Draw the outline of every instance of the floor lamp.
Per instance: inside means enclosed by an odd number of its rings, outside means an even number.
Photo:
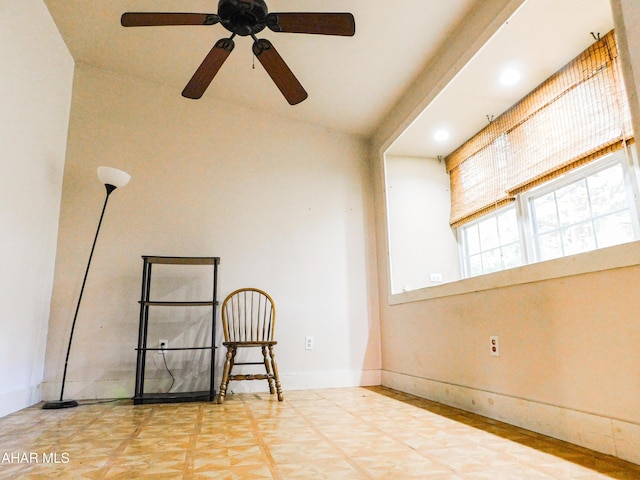
[[[54,409],[69,408],[78,406],[77,400],[63,400],[64,396],[64,390],[69,357],[74,331],[83,294],[92,258],[105,211],[110,194],[118,187],[123,187],[130,181],[130,175],[123,171],[115,168],[102,166],[97,168],[97,173],[99,180],[106,186],[106,195],[100,218],[86,268],[73,320],[66,354],[60,396],[60,400],[47,402],[43,405],[42,409]]]

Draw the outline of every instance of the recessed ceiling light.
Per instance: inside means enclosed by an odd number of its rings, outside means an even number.
[[[522,75],[520,71],[514,68],[508,68],[503,71],[500,77],[500,83],[506,86],[513,85],[519,81]]]
[[[436,131],[433,136],[433,138],[437,141],[444,141],[448,139],[450,135],[448,131],[443,129]]]

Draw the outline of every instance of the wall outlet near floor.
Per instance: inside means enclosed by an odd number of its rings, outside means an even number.
[[[308,350],[313,350],[314,346],[314,337],[312,336],[306,336],[305,339],[305,349]]]
[[[158,347],[159,349],[157,352],[160,354],[167,354],[167,350],[169,347],[168,340],[166,339],[160,339],[158,343]]]
[[[438,273],[431,273],[430,276],[430,281],[433,282],[442,282],[443,280],[442,274]]]
[[[500,356],[499,340],[499,336],[490,336],[490,355],[493,356]]]

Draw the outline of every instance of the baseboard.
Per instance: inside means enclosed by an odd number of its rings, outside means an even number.
[[[593,450],[635,463],[640,465],[640,425],[634,423],[509,396],[383,370],[381,374],[381,384],[390,388],[465,410]]]
[[[133,398],[134,386],[133,380],[123,387],[123,381],[113,380],[102,381],[82,382],[67,381],[65,385],[64,399],[85,400],[107,399],[118,398]],[[46,401],[55,400],[59,399],[61,386],[60,382],[43,382],[41,385],[42,399]]]
[[[312,372],[280,374],[281,382],[284,390],[299,390],[354,387],[363,386],[376,386],[381,384],[380,370],[366,370],[362,371]],[[229,388],[233,393],[255,392],[264,391],[266,382],[256,381],[243,381],[239,382],[230,382]]]
[[[341,371],[311,372],[287,374],[280,374],[283,390],[298,390],[381,385],[380,370],[366,370],[362,371]],[[105,381],[81,382],[67,381],[65,387],[64,399],[86,400],[116,398],[132,398],[134,393],[134,383],[124,386],[121,381]],[[236,393],[266,391],[266,381],[236,381],[229,384],[229,389]],[[55,400],[59,398],[60,382],[42,382],[42,398],[46,400]],[[145,391],[159,391],[163,388],[167,388],[170,383],[166,378],[160,379],[148,378],[145,382]],[[218,390],[221,377],[217,375],[215,389]]]
[[[0,418],[9,414],[28,407],[40,402],[41,398],[40,390],[40,386],[31,386],[0,394]]]

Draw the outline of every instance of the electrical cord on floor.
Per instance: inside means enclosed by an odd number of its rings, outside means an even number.
[[[79,401],[79,406],[93,405],[100,404],[116,402],[121,401],[129,400],[129,398],[125,397],[121,397],[123,398],[106,399],[102,400],[90,401],[82,402],[84,401]]]
[[[171,384],[167,391],[169,394],[175,382],[175,380],[174,376],[168,366],[166,360],[166,351],[161,351],[162,354],[165,367],[170,376],[171,376],[172,380]]]

